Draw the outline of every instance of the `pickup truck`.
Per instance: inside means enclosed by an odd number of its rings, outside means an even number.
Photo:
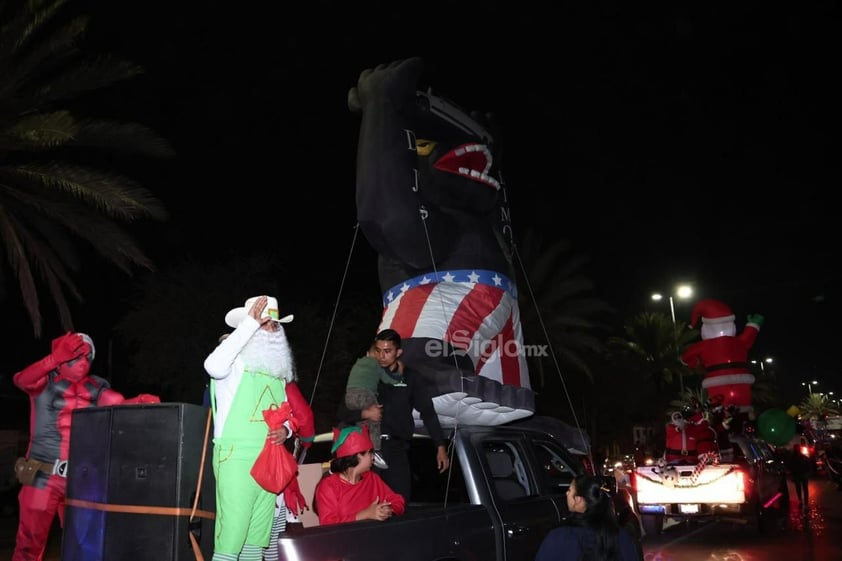
[[[452,462],[449,470],[442,475],[436,470],[434,445],[427,435],[416,434],[410,445],[410,462],[413,467],[413,489],[405,514],[384,522],[366,521],[307,527],[292,525],[281,534],[278,545],[280,559],[286,561],[354,561],[358,560],[445,561],[493,560],[500,561],[517,561],[533,559],[545,535],[568,514],[565,493],[574,477],[584,470],[581,460],[545,428],[553,424],[545,418],[530,418],[496,426],[460,426],[450,431],[449,440]],[[324,470],[329,459],[330,439],[319,437],[301,461],[303,465],[317,464]],[[615,501],[639,541],[639,524],[629,501]]]
[[[731,519],[751,525],[761,532],[771,528],[773,522],[782,522],[786,519],[789,507],[789,498],[785,467],[769,444],[754,435],[744,434],[731,434],[731,450],[724,451],[727,463],[697,464],[693,463],[669,465],[662,463],[635,467],[632,476],[632,492],[645,533],[653,536],[663,530],[665,518],[680,522],[716,517]]]

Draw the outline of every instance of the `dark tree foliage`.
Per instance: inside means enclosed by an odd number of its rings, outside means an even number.
[[[130,163],[143,158],[161,158],[173,155],[169,144],[151,130],[139,124],[102,119],[81,110],[85,96],[142,73],[138,66],[109,56],[87,56],[80,47],[89,20],[68,10],[65,0],[8,1],[0,3],[0,238],[8,260],[0,273],[0,300],[10,299],[7,277],[14,278],[36,339],[42,334],[41,291],[48,291],[63,330],[73,330],[73,321],[67,295],[80,302],[84,297],[76,282],[91,253],[129,274],[137,267],[151,269],[153,265],[121,223],[130,223],[139,219],[165,219],[166,213],[162,203],[130,176]]]

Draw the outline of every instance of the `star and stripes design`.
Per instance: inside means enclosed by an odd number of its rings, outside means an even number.
[[[395,286],[384,294],[384,311],[379,330],[393,328],[404,338],[427,338],[443,340],[464,351],[473,359],[476,374],[507,384],[526,388],[530,387],[515,287],[512,281],[497,271],[473,270],[448,270],[420,275]]]

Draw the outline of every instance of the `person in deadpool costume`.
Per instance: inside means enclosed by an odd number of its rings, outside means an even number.
[[[67,464],[72,414],[74,410],[88,407],[140,403],[160,403],[160,398],[146,393],[129,399],[112,389],[105,379],[88,373],[96,351],[92,339],[84,333],[67,333],[52,341],[51,353],[14,375],[13,383],[30,396],[30,437],[26,455],[27,465],[36,472],[30,483],[23,483],[19,495],[19,522],[12,561],[42,561],[50,530],[57,513],[62,527],[64,522]]]

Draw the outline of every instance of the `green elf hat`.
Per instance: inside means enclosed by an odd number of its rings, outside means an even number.
[[[373,449],[373,445],[369,435],[368,427],[351,426],[341,429],[333,428],[333,438],[334,442],[330,452],[338,458],[341,457],[350,456]]]

